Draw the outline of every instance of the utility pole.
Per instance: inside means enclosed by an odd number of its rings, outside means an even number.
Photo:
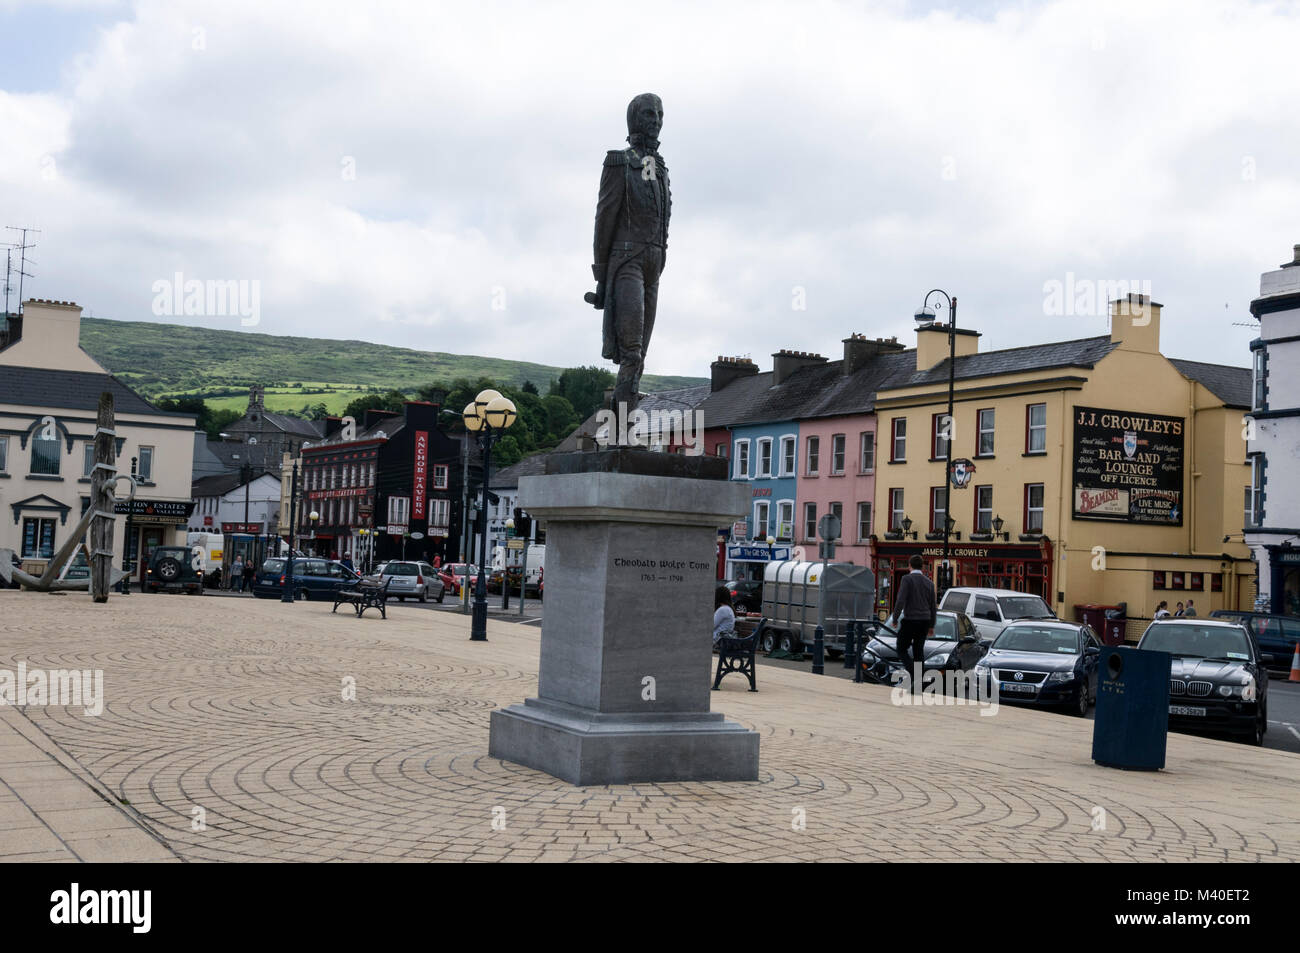
[[[20,242],[12,247],[20,250],[19,283],[18,293],[19,297],[19,314],[22,310],[23,298],[23,278],[32,276],[26,272],[27,258],[27,249],[37,247],[33,244],[29,245],[26,240],[28,232],[37,233],[41,230],[28,226],[5,226],[10,230],[21,232]],[[6,273],[6,312],[8,305],[9,279]]]

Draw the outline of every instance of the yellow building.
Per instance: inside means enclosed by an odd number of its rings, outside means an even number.
[[[998,587],[1038,593],[1063,617],[1074,618],[1076,604],[1126,604],[1129,618],[1150,618],[1160,603],[1194,602],[1201,616],[1216,608],[1251,607],[1256,569],[1242,540],[1243,490],[1250,484],[1243,416],[1250,408],[1250,369],[1172,360],[1160,354],[1161,306],[1141,294],[1112,302],[1110,335],[978,354],[976,332],[957,329],[953,422],[947,425],[949,335],[946,325],[918,329],[917,369],[877,391],[878,453],[875,505],[883,535],[873,538],[872,557],[883,584],[894,587],[912,553],[921,552],[931,575],[942,558],[947,434],[952,438],[953,470],[950,548],[956,585]]]

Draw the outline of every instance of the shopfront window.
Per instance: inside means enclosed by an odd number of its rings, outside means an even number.
[[[22,554],[23,558],[44,559],[52,558],[54,554],[54,541],[56,520],[52,518],[24,518],[23,523],[23,547]]]

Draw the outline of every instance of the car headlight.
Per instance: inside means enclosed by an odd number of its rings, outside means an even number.
[[[1060,683],[1073,681],[1076,676],[1073,670],[1053,672],[1049,675],[1047,681]]]
[[[950,653],[944,652],[929,656],[924,663],[926,667],[941,667],[947,664],[950,657]]]
[[[982,673],[988,672],[992,669],[992,665],[987,658],[981,658],[975,664],[974,669]]]

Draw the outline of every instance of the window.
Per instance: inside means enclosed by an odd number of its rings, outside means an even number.
[[[795,476],[797,465],[797,445],[795,436],[786,436],[781,439],[781,476]]]
[[[947,459],[952,431],[951,419],[946,412],[932,415],[932,450],[931,459]]]
[[[409,525],[410,507],[410,498],[393,496],[388,498],[388,524],[393,525],[405,526]]]
[[[1046,453],[1046,403],[1028,405],[1027,413],[1026,453]]]
[[[906,418],[894,418],[891,423],[892,442],[890,462],[905,462],[906,456]]]
[[[24,518],[23,523],[23,531],[22,554],[23,558],[48,559],[53,557],[54,549],[55,520],[51,518]]]
[[[874,432],[869,432],[860,433],[860,472],[864,474],[873,472],[875,451],[874,442]]]
[[[769,531],[769,502],[759,502],[754,504],[754,528],[751,538],[757,542],[764,541]]]
[[[762,477],[768,477],[772,476],[772,444],[773,442],[771,438],[765,438],[757,440],[758,455],[758,469],[757,476]]]
[[[901,531],[904,517],[904,490],[900,488],[894,488],[889,491],[890,506],[889,525],[889,531]]]
[[[7,472],[7,460],[8,436],[0,436],[0,473]]]
[[[1253,352],[1253,397],[1252,410],[1266,410],[1266,352],[1263,345]]]
[[[779,501],[778,506],[778,522],[776,536],[779,541],[793,541],[794,501]]]
[[[979,533],[992,533],[992,505],[993,489],[992,485],[975,486],[974,498],[975,502],[975,531]]]
[[[749,460],[749,440],[740,440],[736,442],[735,467],[735,477],[739,479],[746,479],[750,478]]]
[[[153,475],[154,447],[150,446],[140,446],[138,454],[138,462],[137,475],[140,482],[149,483],[153,481]]]
[[[842,503],[838,502],[833,502],[829,504],[829,512],[837,518],[840,522],[842,533],[843,525]]]
[[[431,506],[431,515],[429,523],[431,528],[441,528],[445,530],[449,525],[449,511],[450,501],[443,499],[430,500]]]
[[[946,503],[946,489],[942,487],[932,487],[930,491],[930,533],[942,533],[944,529],[944,522],[947,516]]]
[[[808,541],[812,541],[816,539],[817,524],[817,507],[815,502],[806,502],[804,508],[804,539]]]
[[[867,542],[871,534],[872,525],[871,518],[871,502],[859,502],[857,506],[857,521],[858,525],[857,538],[857,542]]]
[[[978,410],[977,456],[990,456],[994,454],[995,440],[994,442],[995,414],[994,408]]]
[[[1263,499],[1263,494],[1265,474],[1265,458],[1258,454],[1251,457],[1252,475],[1252,486],[1249,491],[1248,508],[1251,515],[1247,525],[1256,526],[1262,525],[1264,520]]]
[[[1044,484],[1026,484],[1025,489],[1025,505],[1024,524],[1026,533],[1042,533],[1043,527]]]
[[[807,474],[810,476],[817,476],[819,471],[819,437],[814,436],[810,436],[807,441]]]
[[[845,434],[837,434],[832,436],[832,462],[831,473],[834,475],[843,475],[845,471]]]
[[[438,464],[434,466],[434,477],[433,488],[436,490],[446,490],[449,486],[449,466],[445,464]]]
[[[38,475],[58,475],[60,471],[60,453],[59,440],[57,436],[46,439],[37,434],[32,440],[31,463],[30,473]]]
[[[1243,527],[1249,527],[1254,525],[1253,510],[1253,490],[1251,486],[1246,486],[1244,489],[1244,518]]]
[[[725,459],[728,457],[728,444],[724,442],[725,443],[718,443],[715,448],[715,456]]]
[[[89,441],[85,443],[83,450],[83,478],[90,478],[93,472],[95,461],[95,446],[94,441]]]

